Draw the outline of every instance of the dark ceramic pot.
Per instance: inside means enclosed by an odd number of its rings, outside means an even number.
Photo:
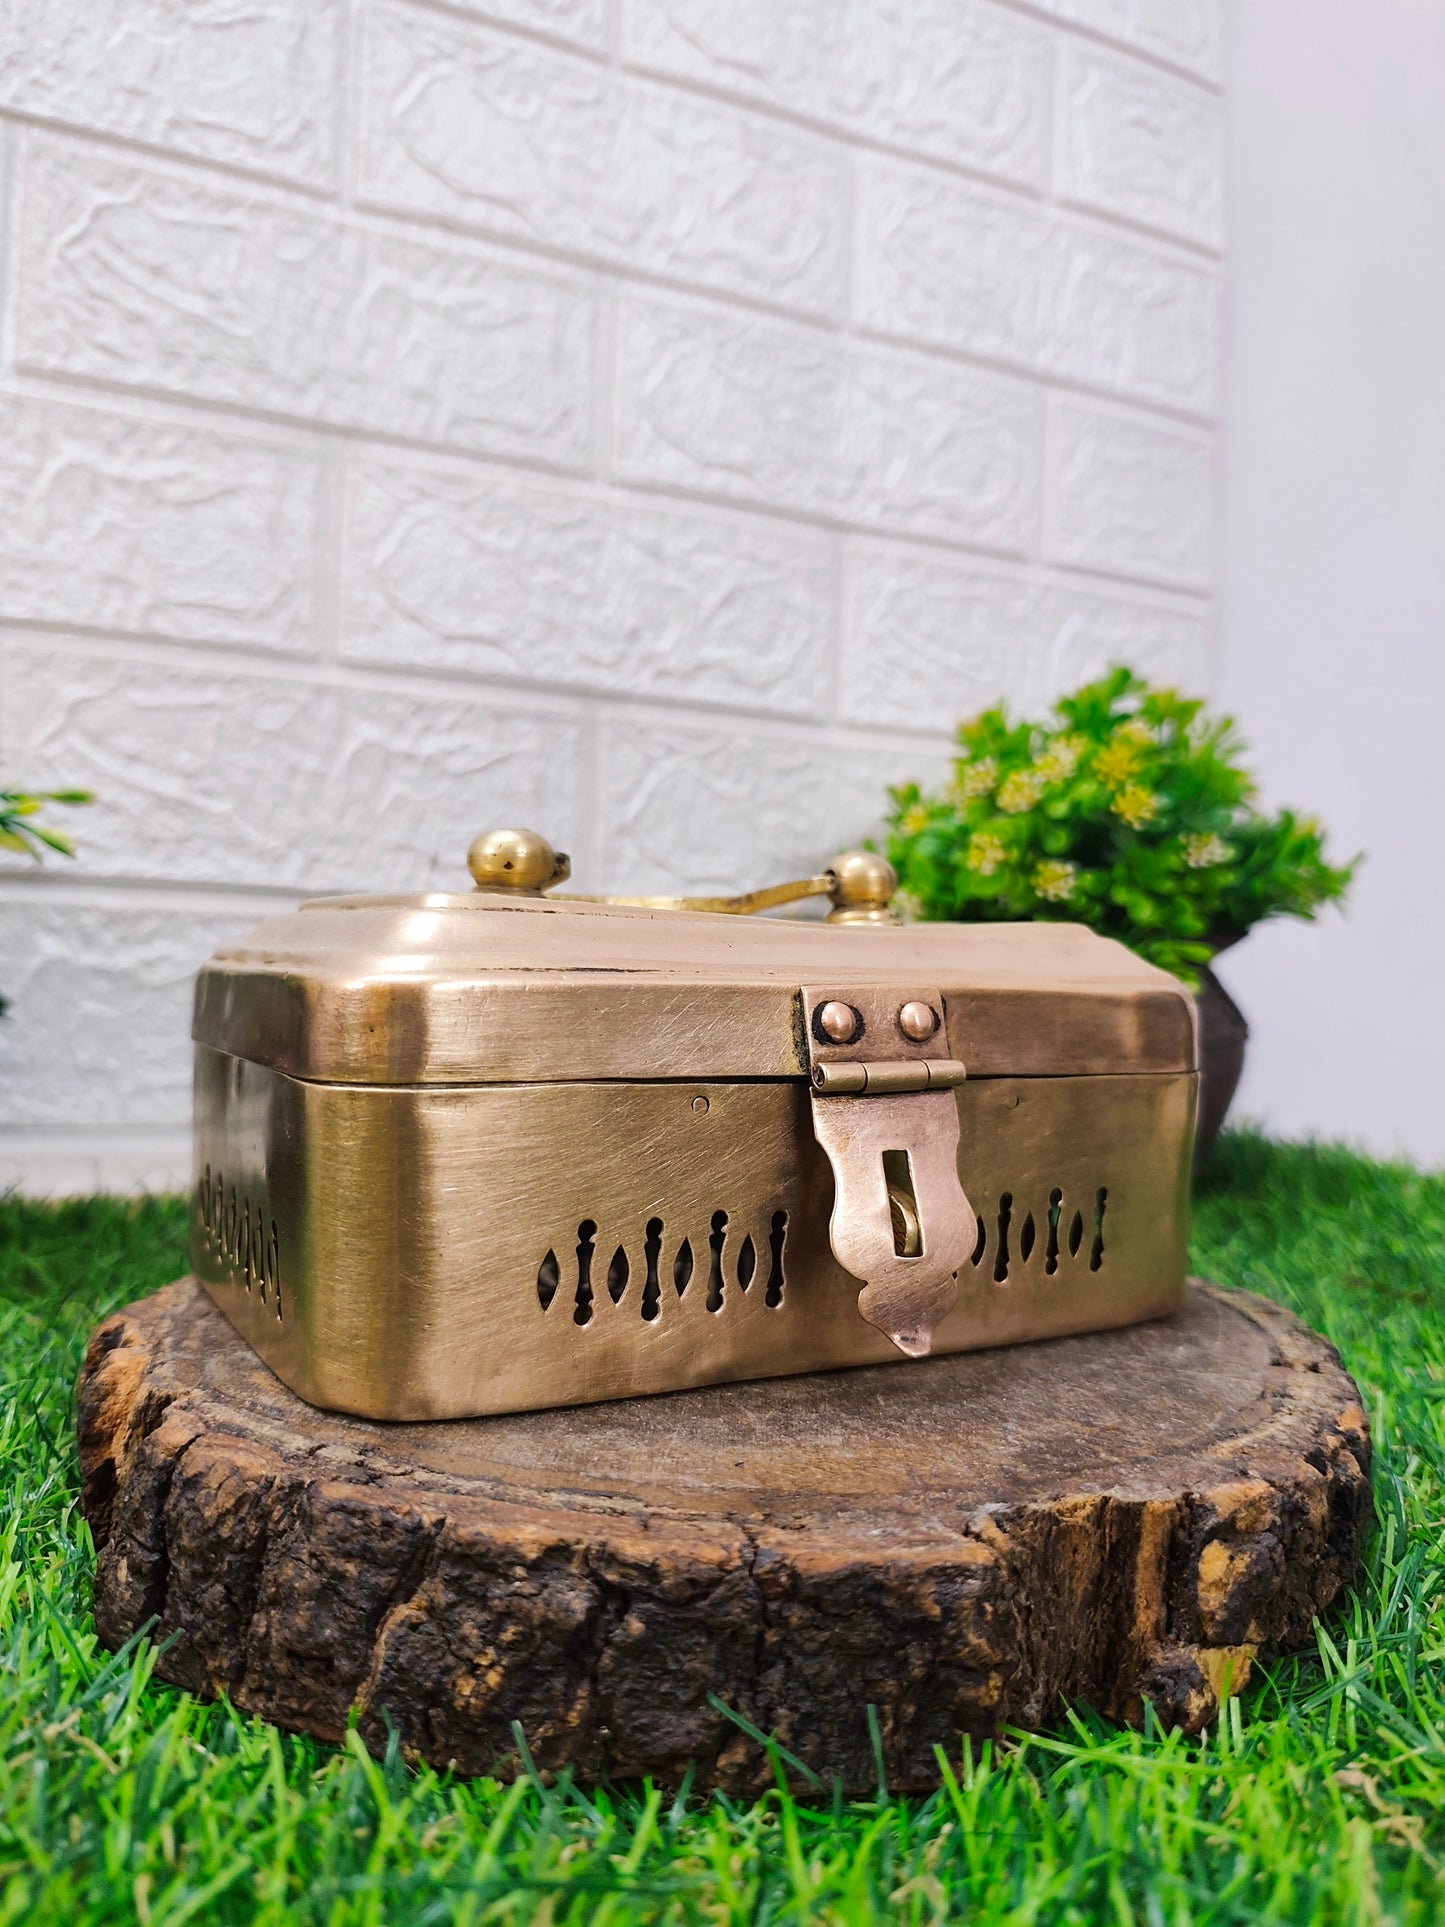
[[[1199,1017],[1200,1085],[1194,1156],[1194,1170],[1197,1177],[1207,1162],[1241,1078],[1248,1035],[1247,1021],[1211,969],[1204,969],[1195,999]]]

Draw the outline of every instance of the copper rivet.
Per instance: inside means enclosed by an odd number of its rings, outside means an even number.
[[[898,1025],[903,1034],[911,1040],[922,1042],[932,1037],[938,1028],[938,1016],[928,1003],[915,1000],[904,1004],[898,1014]]]
[[[833,1043],[846,1044],[853,1040],[858,1030],[858,1015],[851,1006],[841,1001],[830,1001],[823,1004],[818,1019],[821,1029]]]
[[[698,1115],[706,1114],[710,1108],[709,1098],[700,1094],[693,1097],[691,1101],[691,1109]]]

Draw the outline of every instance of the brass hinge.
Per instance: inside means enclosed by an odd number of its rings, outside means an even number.
[[[974,1247],[978,1224],[958,1178],[959,1123],[953,1091],[966,1077],[964,1064],[947,1056],[943,1000],[936,989],[831,986],[800,991],[802,1028],[808,1055],[814,1133],[832,1166],[836,1188],[829,1240],[839,1264],[862,1282],[858,1310],[909,1356],[927,1355],[935,1327],[951,1308],[958,1294],[955,1274]]]
[[[932,1089],[955,1089],[966,1080],[966,1068],[960,1061],[949,1059],[935,1059],[919,1062],[893,1061],[818,1063],[813,1066],[812,1082],[815,1089],[824,1094],[857,1095],[917,1092]]]

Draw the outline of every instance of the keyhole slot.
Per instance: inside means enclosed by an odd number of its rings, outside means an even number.
[[[893,1234],[895,1254],[901,1257],[914,1258],[923,1255],[923,1240],[909,1153],[904,1149],[890,1149],[882,1152],[882,1166]]]

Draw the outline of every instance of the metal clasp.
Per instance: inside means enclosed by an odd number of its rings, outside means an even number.
[[[978,1222],[958,1179],[959,1124],[953,1090],[965,1079],[965,1066],[947,1056],[943,1001],[936,988],[831,987],[801,990],[801,1014],[808,1059],[814,1132],[832,1167],[836,1187],[829,1239],[838,1264],[863,1283],[858,1311],[910,1357],[929,1353],[934,1329],[957,1299],[956,1272],[975,1246]]]

